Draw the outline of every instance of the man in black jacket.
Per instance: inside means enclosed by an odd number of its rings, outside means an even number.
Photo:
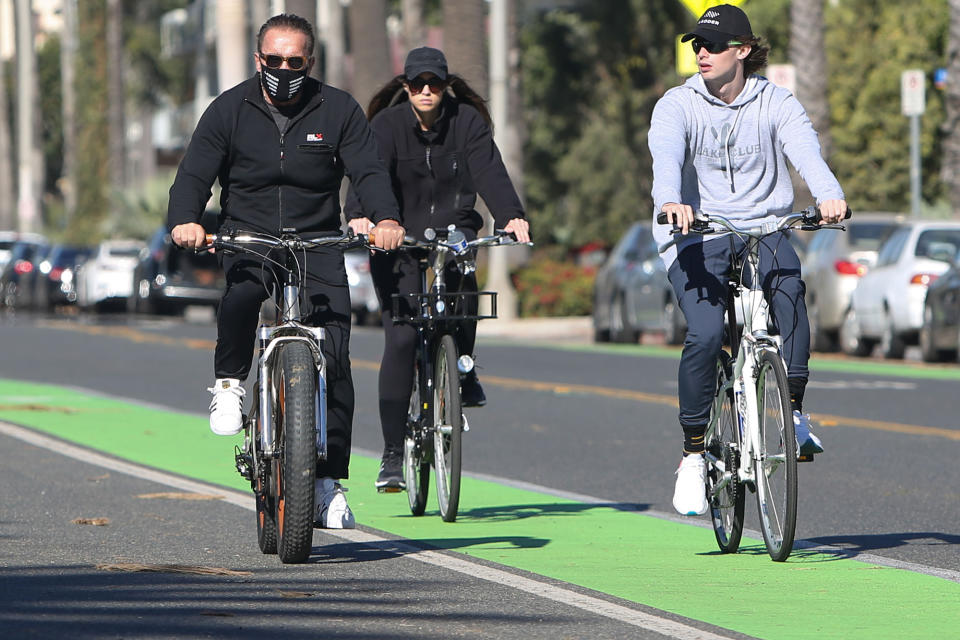
[[[279,235],[282,229],[293,228],[304,236],[338,233],[341,227],[339,192],[343,176],[348,174],[360,198],[377,223],[376,242],[381,248],[394,249],[404,236],[387,172],[378,158],[376,144],[360,106],[348,94],[310,78],[314,40],[312,24],[297,16],[285,14],[272,17],[259,31],[255,63],[259,74],[218,96],[200,119],[170,191],[168,223],[173,241],[186,249],[204,246],[204,229],[199,223],[215,179],[220,179],[221,226]],[[348,477],[354,394],[348,353],[351,309],[342,251],[318,248],[307,253],[305,286],[307,323],[325,327],[324,352],[327,362],[328,457],[317,465],[317,524],[332,528],[353,528],[354,519],[337,480]],[[218,333],[210,424],[214,434],[233,435],[242,430],[242,382],[249,372],[260,305],[274,282],[260,260],[240,254],[221,257],[227,283],[218,313]]]

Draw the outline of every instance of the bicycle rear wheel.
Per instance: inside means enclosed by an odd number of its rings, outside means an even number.
[[[739,422],[732,388],[727,388],[719,408],[719,415],[709,417],[712,425],[716,419],[716,426],[707,443],[708,459],[707,488],[714,533],[720,550],[726,553],[732,553],[738,550],[743,530],[745,493],[738,474],[740,455]],[[722,352],[718,365],[718,394],[730,377],[730,358],[726,352]]]
[[[315,423],[316,367],[309,346],[299,342],[290,342],[278,348],[277,387],[278,394],[277,411],[280,428],[277,473],[277,551],[282,563],[302,563],[309,557],[312,544],[314,513],[315,470],[317,461]]]
[[[456,348],[452,336],[444,334],[439,341],[435,356],[433,410],[434,445],[433,462],[436,471],[437,493],[441,516],[445,522],[454,522],[457,516],[460,490],[462,427],[463,417],[462,413]]]
[[[757,503],[765,542],[769,554],[774,561],[785,561],[791,552],[795,534],[797,502],[797,461],[795,432],[789,398],[786,372],[778,352],[760,349],[758,360],[757,394],[759,405],[759,438],[757,458],[754,462],[757,488]]]
[[[414,383],[410,399],[407,422],[407,432],[404,442],[404,475],[409,506],[413,516],[420,516],[424,515],[429,487],[430,475],[430,468],[429,461],[425,460],[424,448],[427,444],[422,437],[422,422],[424,402],[421,397],[420,372],[419,364],[415,364],[414,373]]]

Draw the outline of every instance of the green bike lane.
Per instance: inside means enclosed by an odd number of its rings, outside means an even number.
[[[552,578],[760,638],[861,638],[954,637],[960,617],[960,583],[902,569],[873,565],[823,550],[797,550],[786,563],[771,563],[761,540],[744,539],[739,554],[720,554],[709,530],[599,504],[584,503],[473,478],[464,478],[459,520],[452,525],[440,521],[432,494],[426,517],[410,517],[404,494],[378,495],[371,486],[378,460],[354,455],[351,466],[349,501],[361,525],[428,545]],[[233,469],[232,448],[241,440],[214,437],[200,417],[133,404],[55,386],[0,380],[0,419],[26,426],[127,460],[242,491],[250,488]]]

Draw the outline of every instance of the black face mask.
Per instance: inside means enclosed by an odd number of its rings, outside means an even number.
[[[262,85],[270,97],[281,102],[286,102],[295,98],[302,89],[307,73],[307,68],[297,71],[286,69],[273,69],[261,67],[261,81]]]

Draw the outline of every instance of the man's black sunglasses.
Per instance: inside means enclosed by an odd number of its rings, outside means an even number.
[[[408,85],[414,94],[419,94],[425,86],[429,85],[431,92],[438,93],[446,88],[446,82],[435,75],[428,80],[418,77],[408,81]]]
[[[716,42],[699,39],[694,39],[692,42],[692,46],[695,54],[699,54],[700,50],[705,48],[710,54],[717,54],[726,51],[731,46],[736,46],[744,44],[738,41],[722,42]]]
[[[286,57],[274,54],[263,54],[261,51],[258,55],[265,66],[271,69],[279,69],[285,61],[291,70],[297,71],[301,70],[306,66],[308,59],[302,56],[296,56]]]

